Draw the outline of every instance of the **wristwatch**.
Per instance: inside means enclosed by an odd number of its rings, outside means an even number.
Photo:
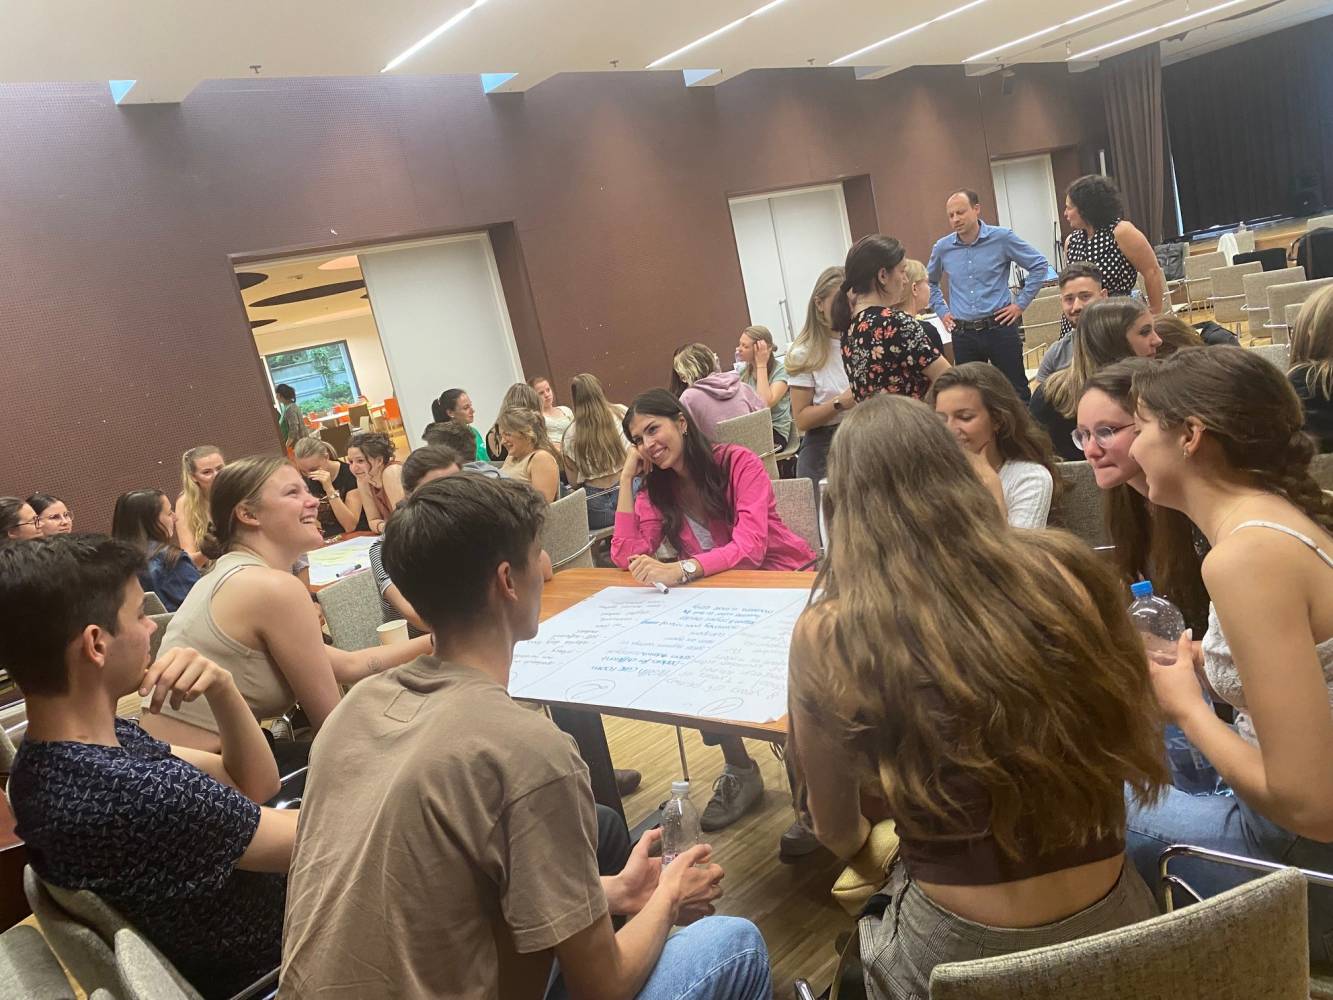
[[[692,559],[687,559],[680,563],[683,578],[681,583],[688,583],[698,578],[701,574],[701,570],[697,561]]]

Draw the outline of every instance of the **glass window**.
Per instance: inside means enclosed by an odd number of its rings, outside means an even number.
[[[357,402],[360,393],[346,342],[339,341],[330,343],[265,355],[264,359],[272,384],[286,383],[295,390],[299,407],[303,413],[326,413],[336,404],[349,404]]]

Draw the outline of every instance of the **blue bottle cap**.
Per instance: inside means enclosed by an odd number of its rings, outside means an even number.
[[[1151,581],[1138,581],[1131,584],[1131,592],[1133,597],[1137,599],[1153,596],[1153,586]]]

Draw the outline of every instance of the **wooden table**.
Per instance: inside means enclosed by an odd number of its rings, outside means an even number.
[[[637,708],[548,701],[553,719],[561,729],[573,736],[589,769],[595,800],[623,814],[623,805],[615,784],[613,767],[601,719],[602,714],[698,730],[712,734],[745,737],[779,743],[785,740],[787,733],[787,717],[767,723],[760,723],[682,715]],[[539,619],[544,621],[611,586],[640,586],[626,571],[582,568],[562,571],[544,586]],[[785,588],[809,590],[817,574],[810,572],[795,572],[734,570],[696,581],[687,586],[710,588]]]

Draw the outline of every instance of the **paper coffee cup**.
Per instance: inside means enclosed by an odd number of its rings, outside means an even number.
[[[409,638],[407,621],[403,620],[393,620],[385,623],[377,627],[377,634],[381,645],[389,645],[400,642],[406,642]]]

